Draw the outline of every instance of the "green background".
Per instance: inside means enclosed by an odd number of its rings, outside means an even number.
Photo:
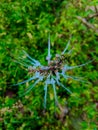
[[[98,16],[92,17],[94,14],[98,14],[98,0],[39,0],[0,0],[0,130],[33,130],[37,129],[44,130],[97,130],[98,128]],[[51,46],[51,50],[52,56],[63,51],[71,35],[71,44],[69,49],[73,48],[73,51],[68,61],[71,65],[78,65],[86,62],[90,60],[94,59],[94,61],[84,67],[73,70],[68,73],[72,75],[83,77],[87,82],[78,82],[71,79],[66,81],[66,85],[73,93],[70,95],[65,91],[61,87],[57,89],[58,100],[62,107],[62,110],[60,110],[54,106],[54,97],[53,92],[50,86],[49,87],[47,102],[47,109],[45,113],[43,106],[44,90],[44,82],[39,84],[27,95],[23,97],[19,98],[19,93],[24,91],[29,85],[29,83],[19,86],[12,86],[9,84],[14,84],[24,80],[29,77],[28,72],[22,67],[18,64],[14,62],[15,57],[17,60],[21,53],[23,49],[28,53],[34,58],[40,61],[43,65],[46,64],[45,57],[46,59],[48,48],[47,50],[47,46],[48,36],[50,32]],[[86,24],[79,20],[78,16],[87,20]],[[67,114],[63,114],[65,110],[69,110]],[[87,26],[87,22],[88,23],[94,27]]]

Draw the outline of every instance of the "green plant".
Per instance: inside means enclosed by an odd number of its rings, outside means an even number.
[[[15,130],[13,129],[26,130],[36,129],[45,130],[49,129],[54,130],[93,130],[98,130],[98,30],[98,0],[87,0],[53,0],[55,1],[47,0],[13,0],[0,0],[0,105],[0,130],[4,129],[8,129]],[[51,37],[51,45],[52,49],[51,51],[52,57],[55,57],[55,54],[60,54],[63,50],[71,34],[72,34],[71,44],[68,49],[74,48],[70,56],[66,55],[67,53],[64,55],[67,59],[64,63],[70,66],[74,66],[86,62],[86,60],[95,59],[92,63],[87,65],[83,67],[77,68],[66,72],[67,75],[72,75],[82,77],[90,83],[82,82],[78,82],[69,77],[66,81],[61,75],[60,78],[60,82],[68,89],[72,91],[72,94],[70,94],[61,87],[56,84],[56,89],[57,97],[62,109],[54,106],[54,97],[52,85],[48,85],[47,102],[47,110],[43,113],[44,88],[45,82],[39,82],[34,89],[30,93],[25,96],[19,97],[19,95],[24,93],[27,88],[32,84],[33,86],[34,80],[27,82],[19,86],[10,86],[9,84],[17,83],[28,79],[35,74],[28,72],[28,67],[20,66],[15,63],[11,57],[12,54],[19,62],[19,57],[21,57],[23,62],[25,55],[21,50],[25,50],[32,57],[38,60],[41,64],[46,66],[48,65],[45,60],[47,53],[47,38],[50,31]],[[65,109],[67,109],[67,113],[66,114]]]
[[[73,69],[84,66],[91,62],[93,61],[91,61],[87,62],[87,63],[76,66],[70,66],[66,63],[68,63],[67,59],[70,55],[72,51],[73,50],[71,50],[67,52],[70,42],[70,39],[66,46],[64,50],[61,54],[56,54],[53,60],[51,60],[50,47],[50,37],[49,35],[48,44],[48,57],[47,55],[46,59],[48,62],[49,63],[45,66],[42,65],[39,61],[32,58],[29,54],[24,51],[23,50],[24,56],[22,57],[18,57],[18,61],[16,61],[16,62],[25,67],[26,67],[30,75],[34,75],[32,76],[28,79],[22,82],[20,82],[16,84],[12,85],[15,86],[20,85],[25,83],[28,82],[35,80],[35,82],[28,87],[23,94],[20,95],[23,96],[30,92],[36,85],[37,84],[41,81],[45,83],[44,90],[45,90],[44,101],[44,106],[46,110],[46,102],[48,85],[52,85],[54,93],[55,102],[57,106],[59,106],[58,103],[59,105],[57,98],[56,89],[56,85],[59,86],[60,86],[66,90],[67,92],[71,94],[72,93],[66,86],[62,84],[60,80],[61,80],[62,77],[66,80],[70,78],[74,80],[80,81],[84,82],[83,81],[81,78],[73,76],[69,76],[66,72]]]

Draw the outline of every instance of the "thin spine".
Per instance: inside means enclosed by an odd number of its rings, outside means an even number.
[[[44,99],[44,107],[46,110],[46,102],[47,94],[47,90],[48,84],[50,84],[51,83],[50,78],[50,73],[47,78],[45,83],[46,83],[44,88],[45,92]]]
[[[71,94],[73,93],[61,83],[57,80],[59,79],[55,79],[58,85],[65,89],[67,91]]]
[[[55,81],[52,77],[51,82],[51,83],[53,87],[54,94],[55,100],[55,104],[58,105],[58,102],[57,97],[55,84]]]
[[[56,77],[54,78],[56,81],[58,85],[62,87],[66,90],[71,94],[72,92],[61,83],[59,81],[60,77],[60,73],[58,71],[56,74]]]
[[[84,66],[92,62],[93,60],[87,62],[86,63],[75,66],[68,66],[67,70],[69,70],[80,67]]]
[[[37,65],[37,63],[39,67],[40,66],[40,62],[32,58],[28,53],[23,50],[23,51],[28,58],[32,61],[36,63],[34,64]]]
[[[44,88],[45,93],[44,98],[44,107],[46,110],[46,105],[47,93],[47,87],[48,85],[47,82]]]
[[[19,59],[26,63],[31,63],[29,64],[34,65],[36,64],[31,61],[32,60],[26,59],[24,59],[20,57],[19,58]]]
[[[27,68],[30,66],[26,64],[15,60],[13,61]]]
[[[70,42],[70,40],[69,40],[63,52],[62,51],[62,55],[66,52],[69,46]]]
[[[84,82],[84,81],[78,78],[79,77],[69,76],[61,73],[62,76],[66,79],[70,78],[74,80]]]
[[[48,42],[48,56],[46,58],[48,62],[49,65],[51,57],[50,50],[50,35],[49,33]]]
[[[37,78],[37,77],[34,76],[32,77],[31,78],[26,80],[13,85],[11,86],[18,86],[25,83],[33,80]]]
[[[36,82],[25,90],[27,91],[20,95],[20,97],[21,97],[29,93],[33,88],[33,86],[34,88],[36,84],[40,82],[40,79],[39,79],[35,81]]]

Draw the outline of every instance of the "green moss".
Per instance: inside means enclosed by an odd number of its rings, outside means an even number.
[[[1,0],[0,3],[0,105],[0,130],[4,129],[17,130],[26,130],[39,129],[44,130],[53,129],[60,130],[58,129],[67,130],[71,129],[76,130],[97,130],[98,114],[97,107],[98,109],[98,88],[97,90],[98,82],[98,30],[98,17],[88,18],[92,15],[96,14],[96,9],[98,13],[98,8],[97,6],[98,0],[91,0],[87,1],[83,0],[79,1],[65,0],[52,1],[48,0],[41,0],[37,1],[29,0],[30,1],[24,0]],[[31,93],[24,97],[19,98],[18,94],[24,91],[27,86],[28,88],[29,83],[20,87],[16,86],[12,87],[11,85],[18,82],[22,81],[28,78],[27,71],[16,63],[13,61],[21,55],[21,51],[25,50],[33,57],[37,59],[42,63],[45,64],[45,60],[44,58],[47,54],[47,41],[49,32],[51,36],[52,51],[52,55],[63,51],[69,39],[70,35],[72,35],[70,50],[73,46],[73,51],[71,56],[68,60],[71,65],[74,65],[84,63],[89,60],[95,59],[92,63],[78,70],[69,72],[73,75],[78,75],[86,79],[87,83],[82,83],[74,81],[70,78],[67,82],[63,81],[71,90],[74,93],[70,96],[62,89],[57,89],[58,98],[62,106],[62,111],[55,107],[52,97],[53,97],[52,91],[50,89],[50,95],[48,95],[47,112],[44,112],[43,107],[43,98],[44,92],[41,84],[34,89]],[[76,17],[80,16],[87,19],[87,22],[94,26],[94,28],[86,27],[88,26]],[[67,115],[64,113],[65,107],[69,111]],[[93,8],[90,7],[93,6]],[[52,101],[49,100],[52,99]]]

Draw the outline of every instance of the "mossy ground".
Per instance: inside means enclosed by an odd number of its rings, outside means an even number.
[[[12,0],[1,0],[0,3],[0,130],[33,130],[37,129],[44,130],[60,130],[58,129],[67,130],[98,130],[98,30],[98,16],[92,17],[94,14],[98,14],[98,0],[74,0],[60,0],[56,1],[48,0]],[[27,86],[28,88],[29,83],[19,86],[13,87],[9,84],[14,84],[24,80],[28,78],[27,72],[20,66],[13,61],[15,57],[21,56],[21,51],[24,50],[28,52],[32,57],[39,60],[43,64],[45,64],[45,58],[47,55],[47,40],[50,32],[51,39],[52,55],[62,52],[72,34],[70,49],[73,48],[73,52],[68,60],[71,65],[76,65],[84,63],[87,61],[94,59],[94,61],[86,66],[81,68],[75,69],[74,71],[70,71],[70,74],[73,75],[83,77],[89,83],[81,82],[77,82],[70,79],[67,82],[63,81],[73,93],[72,95],[68,95],[68,93],[61,88],[58,88],[57,91],[59,101],[62,107],[62,111],[57,108],[55,108],[54,104],[53,93],[50,86],[49,89],[47,102],[47,109],[45,113],[43,106],[43,99],[44,95],[43,84],[39,84],[29,94],[24,97],[19,98],[19,93],[24,91]],[[77,16],[81,16],[81,18],[85,18],[87,23],[83,23]],[[64,115],[64,110],[68,109],[68,113]],[[88,23],[94,27],[87,26]]]

